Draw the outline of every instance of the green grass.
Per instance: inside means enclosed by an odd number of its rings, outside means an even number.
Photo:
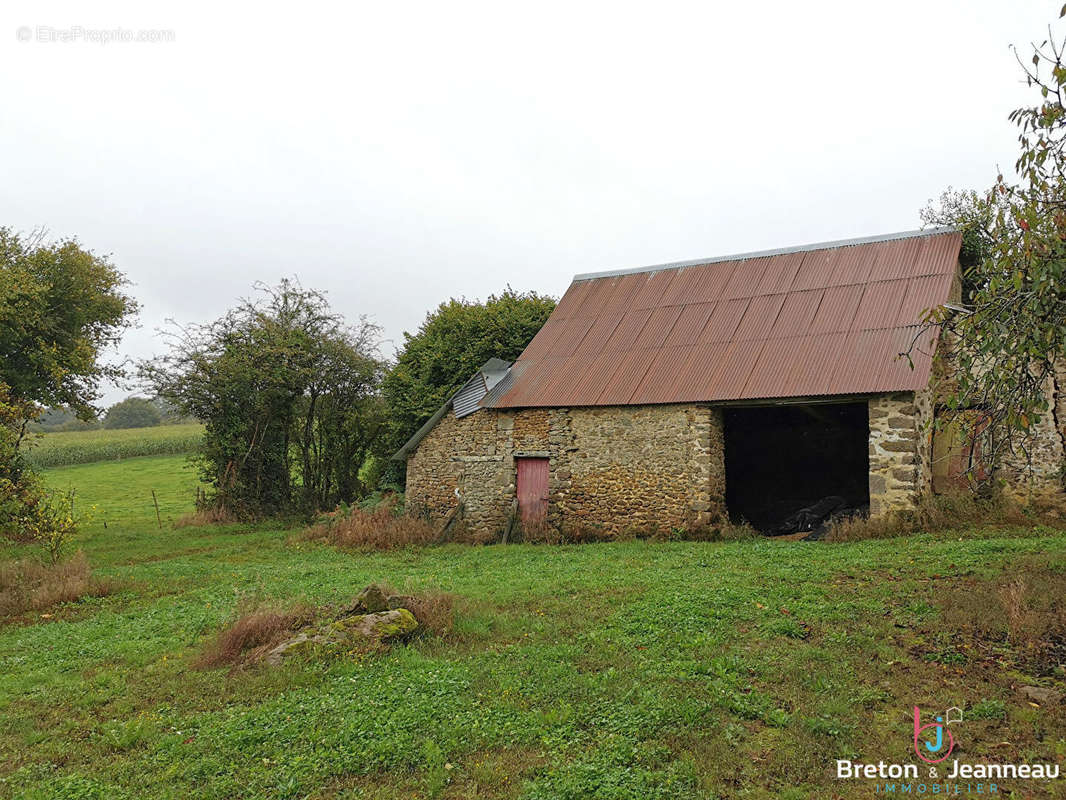
[[[161,520],[166,530],[179,517],[193,510],[198,479],[195,469],[185,455],[135,457],[119,461],[106,461],[48,469],[44,474],[49,486],[65,493],[75,490],[76,512],[89,514],[91,520],[88,527],[101,533],[108,529],[121,528],[140,530],[146,527],[157,527],[153,490],[159,506]]]
[[[1066,537],[1047,531],[980,531],[836,545],[755,540],[735,543],[635,542],[579,546],[449,547],[357,555],[299,541],[271,526],[156,530],[154,510],[140,499],[158,481],[171,517],[191,507],[194,475],[181,471],[181,458],[150,458],[48,472],[55,486],[78,485],[78,497],[102,510],[81,537],[96,572],[122,583],[120,593],[67,606],[38,624],[0,629],[0,797],[39,798],[487,798],[561,799],[873,797],[872,782],[842,783],[832,778],[833,758],[909,762],[912,705],[933,711],[955,705],[976,711],[958,732],[967,760],[1062,760],[1066,755],[1064,710],[1030,707],[1011,685],[1038,679],[965,656],[962,663],[930,663],[924,655],[937,640],[938,596],[959,580],[983,580],[1033,563],[1066,571]],[[456,633],[446,640],[422,640],[368,657],[295,663],[234,673],[191,669],[203,643],[231,617],[241,597],[332,603],[349,598],[374,579],[415,590],[435,586],[458,595]],[[1034,798],[1060,796],[1061,786],[1033,782],[1012,788]],[[162,487],[165,476],[176,475],[185,489]],[[1062,689],[1062,674],[1039,679]],[[26,551],[6,545],[5,558]]]
[[[203,434],[203,426],[198,424],[185,424],[144,428],[111,430],[105,429],[44,434],[36,438],[26,458],[34,467],[44,468],[147,456],[186,454],[195,450]]]

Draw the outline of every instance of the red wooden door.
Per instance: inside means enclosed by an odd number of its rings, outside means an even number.
[[[549,460],[545,458],[535,458],[528,457],[516,459],[517,473],[517,491],[520,514],[523,524],[534,524],[543,522],[546,518],[548,501]]]

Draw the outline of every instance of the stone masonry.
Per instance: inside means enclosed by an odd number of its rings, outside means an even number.
[[[515,457],[549,458],[549,526],[575,538],[607,538],[712,526],[725,518],[725,476],[722,411],[703,403],[573,408],[483,409],[460,419],[448,412],[410,454],[407,465],[407,506],[438,522],[450,515],[462,497],[467,536],[477,541],[494,541],[507,525],[516,495]],[[932,490],[933,390],[876,395],[868,399],[870,515],[875,516],[912,507],[924,493]],[[1066,397],[1056,390],[1050,413],[1043,417],[1027,447],[1034,469],[1029,473],[1029,458],[1007,460],[1000,475],[1013,485],[1055,486],[1061,478]],[[1060,371],[1055,388],[1061,386],[1066,375]]]
[[[1049,408],[1030,429],[1025,436],[1019,436],[1010,449],[1004,454],[1000,468],[997,474],[1016,490],[1034,489],[1039,490],[1059,488],[1063,485],[1065,421],[1063,416],[1064,402],[1062,389],[1063,365],[1059,364],[1053,379],[1049,380],[1045,389],[1049,400]]]
[[[721,413],[705,405],[666,405],[506,410],[485,409],[458,420],[449,413],[419,444],[408,460],[407,500],[411,510],[421,510],[434,520],[443,520],[463,497],[466,527],[484,541],[495,538],[505,527],[515,495],[515,456],[545,457],[549,459],[549,524],[567,534],[608,538],[626,534],[643,534],[711,525],[724,515],[724,463]]]
[[[928,467],[919,419],[919,410],[913,392],[878,395],[869,399],[869,475],[870,517],[878,516],[891,511],[911,508],[924,489]]]

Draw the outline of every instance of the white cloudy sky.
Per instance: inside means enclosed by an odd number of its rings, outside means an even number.
[[[386,354],[440,301],[454,295],[480,298],[510,285],[560,295],[572,274],[916,228],[919,208],[946,187],[981,187],[1014,162],[1015,136],[1006,113],[1030,98],[1008,45],[1040,39],[1058,4],[1027,0],[693,3],[414,3],[180,4],[6,0],[0,12],[0,225],[75,236],[127,272],[144,307],[139,326],[123,343],[122,354],[141,358],[162,347],[154,331],[169,317],[193,322],[217,317],[256,281],[297,275],[304,285],[326,290],[335,307],[351,317],[367,313],[386,329]],[[171,29],[173,42],[92,42],[89,30]],[[83,30],[79,41],[37,41],[76,26]]]

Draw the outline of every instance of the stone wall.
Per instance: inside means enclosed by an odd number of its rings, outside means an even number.
[[[725,516],[725,478],[721,411],[702,404],[661,405],[478,411],[458,421],[450,411],[408,457],[407,500],[411,510],[424,509],[431,519],[442,521],[463,497],[466,525],[478,540],[496,539],[507,524],[515,495],[515,456],[535,456],[549,458],[549,524],[566,535],[609,537],[712,526]],[[923,493],[931,490],[934,390],[877,395],[868,399],[869,433],[869,487],[871,516],[912,507]],[[1057,391],[1052,410],[1037,427],[1029,449],[1034,466],[1030,478],[1028,457],[1005,465],[1003,474],[1014,484],[1056,485],[1063,458],[1063,422],[1066,418],[1066,397]]]
[[[456,489],[464,499],[466,527],[482,539],[493,539],[505,528],[515,493],[515,456],[536,456],[549,458],[549,524],[567,535],[609,537],[712,525],[724,514],[725,483],[721,413],[711,407],[691,405],[651,405],[565,409],[481,410],[458,421],[450,411],[409,456],[407,467],[407,498],[409,509],[424,511],[432,520],[441,521],[457,506]]]
[[[919,410],[914,393],[904,392],[874,396],[868,400],[869,418],[869,476],[870,516],[875,517],[891,511],[912,508],[925,486],[930,470],[919,422]],[[922,400],[928,405],[928,398]]]
[[[457,507],[460,496],[464,503],[464,518],[471,530],[487,530],[503,527],[513,495],[513,463],[508,450],[510,431],[495,414],[479,412],[457,419],[450,411],[420,443],[407,460],[407,508],[417,513],[423,513],[436,522],[442,521]]]
[[[697,405],[650,405],[574,409],[569,412],[569,438],[556,495],[560,526],[577,530],[591,529],[601,535],[646,534],[714,524],[723,513],[725,492],[722,418],[719,410]]]
[[[1002,457],[996,476],[1005,480],[1010,487],[1016,490],[1061,488],[1062,484],[1062,473],[1064,458],[1064,431],[1062,425],[1064,405],[1062,386],[1063,368],[1058,364],[1054,378],[1048,380],[1046,390],[1050,407],[1030,429],[1025,436],[1018,436]]]

